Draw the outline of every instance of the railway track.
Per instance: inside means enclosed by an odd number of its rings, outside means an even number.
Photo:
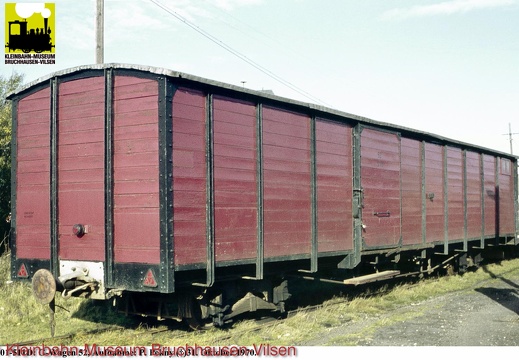
[[[78,333],[69,333],[67,334],[51,337],[42,338],[24,341],[20,342],[16,342],[16,345],[21,346],[27,346],[31,345],[44,344],[49,341],[62,340],[71,339],[78,335]],[[97,334],[109,331],[118,330],[123,330],[125,327],[117,326],[106,326],[108,327],[103,327],[86,331],[81,333],[85,335]]]
[[[281,323],[299,314],[306,313],[312,313],[321,309],[325,306],[330,307],[338,306],[346,303],[352,300],[352,296],[341,298],[337,298],[327,301],[326,305],[322,304],[310,305],[287,311],[283,318],[266,316],[256,320],[256,325],[251,328],[244,331],[244,333],[253,333],[261,330]],[[102,334],[107,332],[128,330],[128,328],[123,326],[106,326],[82,332],[69,333],[57,336],[40,338],[15,343],[19,346],[26,346],[46,344],[46,343],[67,340],[72,340],[76,337],[80,336]],[[365,297],[381,296],[389,292],[393,287],[388,285],[388,283],[380,283],[376,288],[365,286],[359,286],[354,292],[353,298],[360,296]],[[152,328],[143,330],[132,335],[137,338],[138,337],[167,333],[174,334],[174,337],[177,341],[183,337],[189,337],[190,331],[184,336],[178,334],[179,329],[173,329],[170,327],[162,327],[160,328]],[[228,340],[235,335],[231,332],[222,332],[222,336],[217,336],[214,340],[217,342]],[[210,324],[195,331],[205,332],[214,327]],[[409,288],[417,285],[410,282],[399,285]]]
[[[519,247],[517,211],[518,158],[508,154],[420,131],[169,70],[130,64],[108,64],[64,69],[33,82],[6,97],[12,104],[13,141],[12,194],[10,279],[21,282],[30,280],[38,303],[49,305],[51,335],[55,335],[55,294],[61,292],[62,297],[79,296],[106,301],[115,296],[126,314],[176,319],[197,327],[200,319],[222,326],[248,312],[267,311],[284,312],[291,307],[289,285],[282,275],[290,274],[310,284],[324,282],[352,287],[371,282],[391,281],[412,271],[431,272],[437,268],[464,269],[488,256],[504,256],[504,247]],[[299,295],[292,293],[292,299],[311,306],[309,299],[323,295],[304,288]],[[34,323],[29,323],[25,334],[30,334]],[[69,333],[64,339],[80,340]],[[316,311],[302,305],[302,311]]]
[[[312,305],[304,305],[287,311],[282,318],[266,316],[254,321],[257,323],[251,328],[245,330],[241,330],[244,334],[258,332],[269,327],[280,324],[300,314],[307,313],[312,313],[325,307],[329,308],[337,307],[345,304],[357,298],[370,298],[384,295],[392,291],[397,285],[406,289],[411,289],[419,285],[415,280],[419,278],[419,273],[403,274],[388,281],[350,286],[348,296],[338,297],[333,297],[338,294],[329,293],[322,298],[315,301],[320,303]],[[80,336],[100,334],[112,331],[121,331],[128,330],[128,327],[111,325],[98,328],[78,333],[70,333],[58,336],[41,338],[19,342],[15,344],[21,346],[39,345],[58,340],[72,340],[76,337]],[[179,334],[179,328],[174,329],[170,326],[165,327],[144,329],[143,331],[139,331],[131,335],[136,338],[166,333],[171,333],[171,338],[177,340],[190,337],[192,333],[191,331],[185,332],[185,335]],[[222,331],[221,336],[217,336],[212,339],[217,343],[222,342],[232,338],[235,334],[231,331]],[[196,330],[202,333],[214,328],[212,324]],[[446,275],[451,275],[447,270]],[[432,275],[438,275],[435,271]],[[335,287],[339,291],[341,288]],[[326,304],[322,303],[326,300]]]
[[[19,346],[39,345],[44,344],[50,341],[54,342],[57,340],[61,340],[72,339],[77,336],[91,335],[96,334],[101,334],[106,332],[115,331],[123,331],[128,329],[122,326],[121,326],[108,326],[77,333],[70,333],[62,335],[52,337],[48,337],[31,340],[20,342],[14,343]],[[166,328],[161,328],[159,329],[148,329],[148,330],[136,333],[135,336],[150,335],[157,334],[173,330]]]

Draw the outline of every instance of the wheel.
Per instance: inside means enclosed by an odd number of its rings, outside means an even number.
[[[184,319],[188,326],[193,330],[197,331],[202,329],[206,325],[202,319],[202,313],[201,308],[198,302],[195,298],[191,298],[188,304],[188,311],[185,316]]]

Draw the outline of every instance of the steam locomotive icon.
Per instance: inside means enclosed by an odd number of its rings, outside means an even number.
[[[48,26],[48,19],[44,17],[44,27],[40,29],[38,28],[28,30],[28,24],[27,20],[21,21],[18,20],[9,22],[9,43],[4,47],[8,47],[10,51],[22,50],[25,54],[34,51],[38,53],[45,51],[51,51],[54,46],[50,35],[52,30]]]

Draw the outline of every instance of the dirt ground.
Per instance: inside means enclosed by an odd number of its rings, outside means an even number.
[[[491,279],[478,284],[472,290],[454,293],[439,297],[398,309],[380,316],[369,317],[349,323],[337,328],[330,329],[328,333],[313,341],[303,345],[342,345],[353,340],[360,346],[519,346],[519,276],[497,276],[490,273]]]

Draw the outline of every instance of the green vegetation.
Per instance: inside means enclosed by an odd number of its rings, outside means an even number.
[[[8,79],[0,75],[0,255],[7,246],[7,242],[10,226],[7,220],[10,214],[11,180],[11,125],[12,121],[11,106],[10,102],[6,100],[6,95],[19,87],[23,82],[24,74],[13,73]]]
[[[302,311],[283,321],[276,322],[258,330],[255,322],[251,320],[240,321],[230,329],[218,329],[214,328],[201,332],[193,332],[173,321],[159,322],[155,320],[136,317],[127,318],[113,309],[110,301],[102,302],[74,298],[67,300],[57,297],[56,316],[56,339],[44,342],[48,345],[72,345],[83,346],[87,344],[110,345],[134,345],[149,346],[153,344],[172,345],[196,344],[201,345],[247,345],[267,343],[274,345],[293,345],[302,344],[314,339],[320,339],[319,334],[325,334],[328,330],[342,325],[351,327],[368,316],[378,318],[369,326],[360,328],[352,334],[336,337],[328,341],[328,345],[354,345],[374,334],[377,329],[422,315],[420,309],[411,307],[409,311],[387,316],[389,311],[421,302],[431,298],[453,292],[469,291],[484,282],[500,281],[501,277],[519,276],[519,260],[511,260],[496,264],[484,266],[477,271],[460,276],[449,276],[422,280],[411,285],[405,284],[386,289],[381,296],[367,291],[356,297],[338,296],[326,301],[317,311]],[[33,298],[29,283],[9,282],[9,272],[10,260],[9,254],[4,254],[0,259],[0,345],[50,337],[48,307],[37,303]],[[110,329],[107,331],[91,332],[95,329]],[[59,338],[66,334],[75,334],[67,338]]]

